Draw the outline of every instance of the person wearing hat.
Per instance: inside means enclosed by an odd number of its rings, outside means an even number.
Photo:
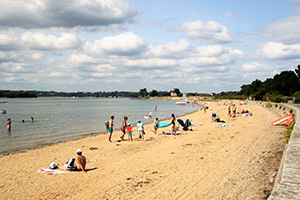
[[[75,152],[77,152],[77,156],[75,158],[75,170],[73,171],[80,171],[80,170],[84,172],[85,173],[86,173],[85,169],[86,163],[86,157],[82,155],[82,151],[83,150],[79,149]],[[71,169],[70,171],[72,171]]]
[[[139,140],[142,139],[144,142],[144,131],[143,122],[142,124],[141,120],[137,120],[137,126],[138,130],[139,134],[138,132]]]
[[[133,141],[132,134],[132,128],[130,123],[127,124],[127,129],[128,141]]]
[[[77,152],[77,156],[75,158],[71,158],[64,166],[63,164],[63,167],[58,166],[59,170],[60,169],[71,171],[84,171],[82,172],[86,173],[85,169],[86,163],[86,157],[82,155],[82,151],[81,149],[77,149],[76,154]]]

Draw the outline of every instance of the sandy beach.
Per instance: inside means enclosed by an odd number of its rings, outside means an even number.
[[[193,131],[181,131],[182,134],[177,136],[163,135],[162,131],[169,132],[170,127],[163,128],[158,130],[158,135],[154,135],[152,123],[145,126],[145,142],[137,141],[137,128],[133,127],[134,137],[134,142],[120,141],[121,131],[114,131],[111,144],[108,141],[108,134],[93,136],[77,140],[65,142],[10,155],[0,156],[1,190],[0,199],[116,199],[264,199],[272,189],[275,176],[279,166],[284,147],[284,137],[283,132],[285,128],[281,126],[272,126],[271,122],[280,117],[278,114],[266,109],[255,103],[237,106],[237,111],[249,110],[254,116],[230,118],[227,114],[228,107],[213,102],[208,105],[207,113],[200,111],[181,117],[184,121],[191,118],[193,124],[203,123],[202,125],[192,127]],[[87,159],[87,173],[79,172],[68,172],[60,174],[34,173],[38,170],[48,168],[51,162],[64,163],[70,158],[75,156],[77,148],[81,148]],[[227,124],[236,123],[234,127],[215,127],[220,123],[211,123],[211,112],[216,112]]]

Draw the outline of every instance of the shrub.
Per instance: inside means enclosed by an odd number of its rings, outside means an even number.
[[[272,108],[272,104],[271,103],[267,103],[266,106],[266,108]]]
[[[290,125],[286,127],[286,129],[284,133],[285,137],[285,142],[288,143],[289,143],[290,137],[291,137],[291,133],[292,133],[295,122],[294,120]]]
[[[291,109],[290,108],[289,113],[293,113],[293,109]]]

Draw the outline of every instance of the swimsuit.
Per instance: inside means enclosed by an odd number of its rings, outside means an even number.
[[[128,126],[127,128],[127,132],[128,136],[132,136],[132,127]]]
[[[109,127],[109,129],[108,127],[109,133],[113,133],[113,127]]]

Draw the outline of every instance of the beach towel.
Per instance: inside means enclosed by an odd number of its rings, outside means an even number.
[[[36,173],[41,173],[56,174],[60,174],[65,173],[65,171],[57,170],[55,170],[44,168],[45,169],[37,170]]]
[[[193,124],[190,126],[201,126],[202,124],[203,123],[199,123],[197,124]]]
[[[234,123],[230,124],[222,124],[215,127],[230,127],[236,125],[237,125],[237,123]]]

